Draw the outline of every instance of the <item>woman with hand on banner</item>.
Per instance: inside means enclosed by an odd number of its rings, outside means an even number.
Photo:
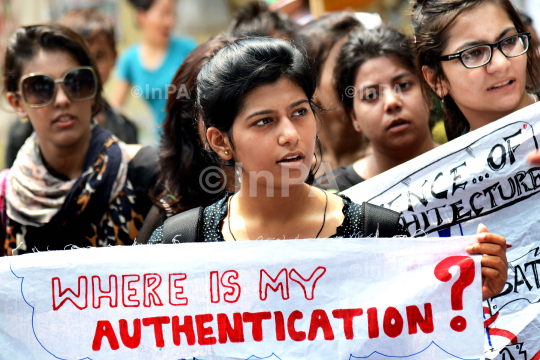
[[[540,70],[540,63],[537,51],[528,51],[538,46],[526,30],[517,12],[509,0],[449,0],[443,1],[419,0],[414,2],[413,13],[413,20],[417,57],[417,68],[423,73],[426,97],[430,92],[442,100],[444,107],[444,119],[447,135],[450,140],[497,120],[538,101]]]
[[[35,131],[22,147],[2,187],[0,203],[6,204],[0,210],[2,221],[0,237],[4,244],[2,254],[19,254],[35,251],[60,250],[70,245],[81,247],[132,244],[151,205],[147,194],[157,175],[157,152],[149,147],[143,148],[139,145],[126,145],[96,123],[92,117],[100,111],[101,84],[94,62],[82,37],[68,28],[58,25],[36,25],[19,28],[11,38],[6,52],[3,74],[4,87],[8,102],[21,119],[29,119]]]
[[[363,133],[370,142],[373,153],[349,166],[339,168],[317,179],[316,186],[329,190],[340,192],[414,158],[435,148],[437,144],[431,139],[430,124],[430,111],[431,103],[426,102],[421,89],[421,80],[417,77],[413,43],[411,39],[395,30],[383,27],[376,29],[358,31],[352,34],[340,52],[335,71],[338,93],[342,95],[342,106],[351,119],[356,130]]]
[[[206,134],[211,156],[218,162],[236,166],[241,186],[237,194],[227,193],[224,198],[205,208],[191,210],[195,217],[189,217],[187,212],[167,220],[164,225],[155,231],[149,243],[172,242],[169,228],[182,235],[173,239],[179,242],[206,241],[241,241],[261,239],[330,238],[344,237],[349,238],[377,235],[377,231],[369,232],[367,211],[384,212],[387,217],[399,219],[399,215],[387,209],[354,203],[345,196],[339,196],[310,186],[317,161],[313,161],[317,141],[315,112],[319,108],[313,99],[316,84],[314,75],[302,53],[285,41],[276,39],[248,38],[234,41],[216,54],[202,69],[197,78],[197,101],[200,113],[207,129]],[[504,287],[507,270],[505,238],[484,232],[488,230],[481,227],[478,242],[467,249],[470,254],[486,254],[482,260],[484,280],[483,297],[487,298],[499,293]],[[408,233],[396,222],[393,227],[384,228],[384,219],[375,215],[381,226],[379,235],[386,237]],[[193,231],[182,231],[191,227]],[[192,227],[192,220],[198,225]]]

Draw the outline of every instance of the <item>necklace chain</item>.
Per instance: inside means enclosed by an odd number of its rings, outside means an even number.
[[[227,218],[228,225],[228,229],[234,241],[237,241],[232,231],[230,223],[231,213],[230,208],[231,210],[231,205],[232,199],[235,194],[232,194],[227,201],[227,214],[228,220]],[[315,238],[319,238],[318,237],[322,231],[325,225],[326,215],[328,204],[328,196],[326,191],[322,190],[325,195],[325,206],[322,225],[320,229]]]

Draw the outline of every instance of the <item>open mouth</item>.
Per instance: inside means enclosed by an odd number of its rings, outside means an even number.
[[[287,157],[277,162],[280,163],[287,163],[301,161],[302,159],[303,158],[299,155],[295,155],[297,156],[291,156]]]
[[[512,79],[507,81],[506,81],[502,83],[496,85],[488,89],[488,90],[492,90],[500,88],[506,86],[511,85],[516,81]]]
[[[388,128],[389,131],[396,132],[403,130],[409,126],[410,122],[402,119],[397,119],[393,121],[392,122]]]
[[[69,127],[73,124],[74,124],[76,118],[72,115],[70,114],[66,114],[64,115],[59,116],[54,120],[53,124],[60,127]]]

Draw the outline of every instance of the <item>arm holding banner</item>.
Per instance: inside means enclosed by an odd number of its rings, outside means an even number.
[[[508,264],[506,256],[506,240],[503,236],[488,233],[487,227],[483,224],[479,224],[477,232],[478,243],[468,245],[466,251],[470,254],[480,254],[484,255],[481,260],[482,282],[482,289],[483,301],[501,293],[506,283],[508,270]]]

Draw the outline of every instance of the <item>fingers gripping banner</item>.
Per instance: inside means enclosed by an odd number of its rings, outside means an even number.
[[[480,256],[468,256],[464,248],[475,241],[475,237],[459,237],[437,242],[426,239],[329,239],[116,247],[30,254],[0,259],[0,359],[282,359],[385,359],[397,357],[418,360],[483,358],[483,330]]]
[[[528,153],[539,149],[538,132],[540,125],[540,103],[528,107],[446,144],[344,192],[355,202],[367,201],[402,213],[402,221],[415,236],[443,237],[474,234],[479,223],[485,224],[491,232],[505,236],[510,247],[507,253],[509,263],[508,282],[500,295],[487,301],[484,306],[485,348],[486,357],[490,359],[513,360],[540,359],[540,283],[538,268],[540,261],[540,221],[540,167],[528,164],[526,158]]]

